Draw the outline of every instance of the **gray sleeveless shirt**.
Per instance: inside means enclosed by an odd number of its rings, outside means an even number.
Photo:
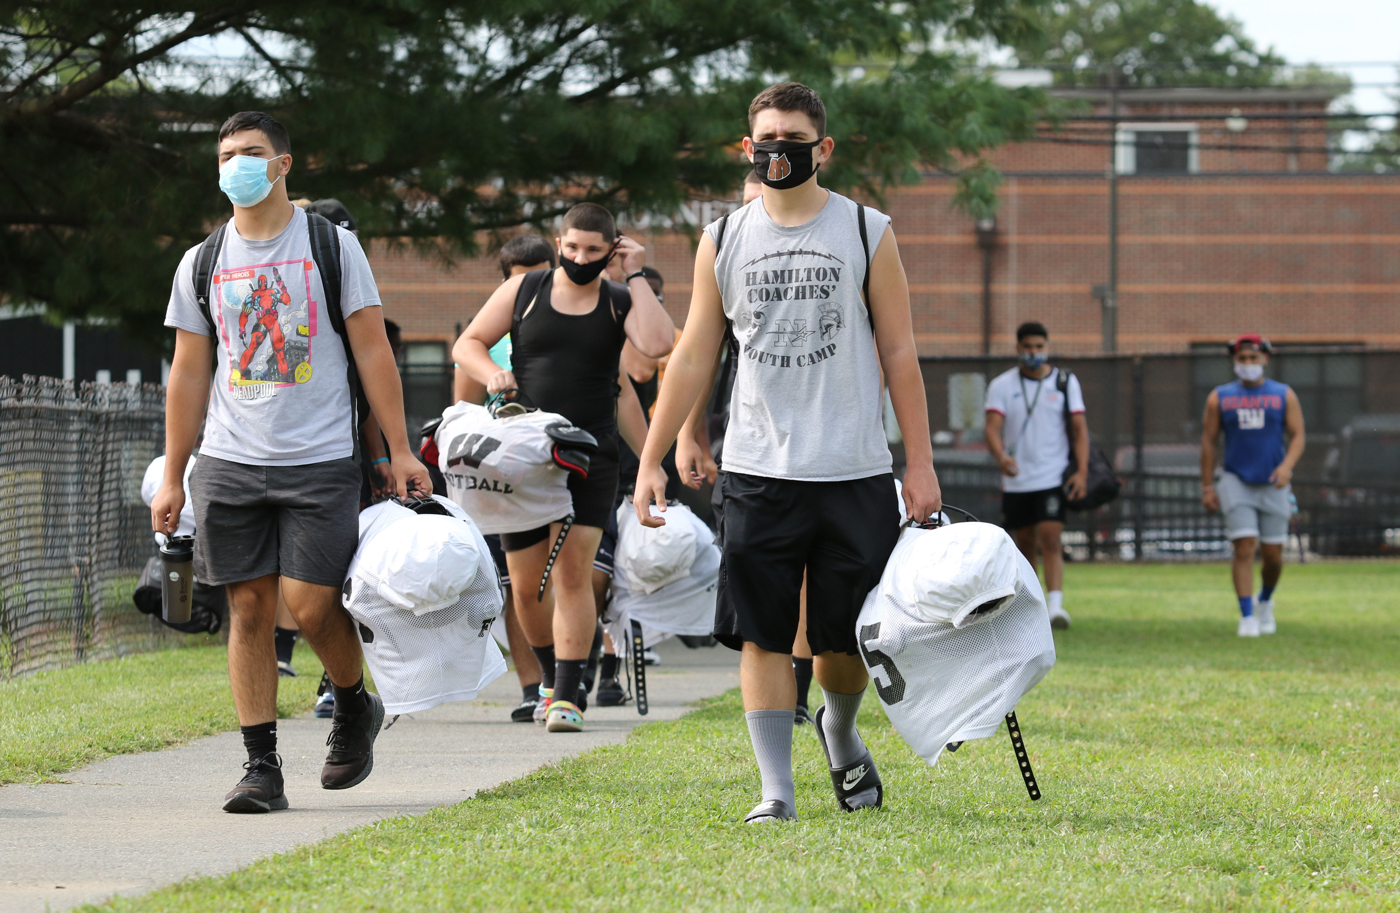
[[[856,203],[834,192],[815,219],[793,228],[779,225],[768,216],[761,197],[729,216],[714,267],[725,314],[732,323],[740,350],[723,450],[724,470],[779,479],[828,482],[863,478],[890,472],[892,463],[881,420],[881,390],[871,322],[862,295],[867,265],[858,227]],[[886,215],[867,207],[865,214],[871,257],[891,220]],[[717,241],[718,221],[705,228],[712,241]]]

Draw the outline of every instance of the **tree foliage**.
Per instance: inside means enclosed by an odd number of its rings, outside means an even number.
[[[1265,86],[1274,81],[1275,68],[1285,62],[1270,50],[1259,50],[1237,21],[1196,0],[1058,0],[1040,9],[1038,27],[1014,44],[1021,65],[1055,67],[1057,86],[1104,85],[1111,70],[1120,86],[1145,87],[1192,85],[1219,86]]]
[[[731,194],[741,177],[734,144],[746,131],[746,105],[758,88],[781,77],[804,80],[824,93],[839,154],[823,175],[831,185],[877,193],[931,165],[963,174],[962,203],[977,212],[993,207],[994,176],[981,157],[991,146],[1032,134],[1041,99],[1034,91],[1003,89],[966,70],[946,47],[949,35],[1004,42],[1025,38],[1028,0],[816,0],[771,4],[717,0],[512,0],[508,3],[435,0],[345,0],[260,5],[248,0],[119,5],[91,0],[48,0],[7,6],[0,18],[0,294],[12,302],[44,302],[55,315],[115,317],[137,331],[157,327],[178,257],[230,211],[218,189],[213,132],[230,112],[265,109],[289,126],[295,159],[290,188],[294,196],[338,196],[353,210],[364,235],[420,245],[451,257],[476,251],[480,234],[547,222],[578,199],[592,199],[631,214],[671,212],[688,197]],[[838,61],[871,57],[893,62],[878,79],[849,80]]]

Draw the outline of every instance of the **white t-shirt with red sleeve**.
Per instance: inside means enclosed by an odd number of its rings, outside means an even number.
[[[1002,430],[1003,448],[1015,459],[1019,470],[1016,476],[1002,476],[1002,487],[1005,492],[1030,492],[1058,488],[1070,459],[1070,441],[1065,422],[1064,395],[1068,396],[1070,413],[1077,414],[1086,412],[1078,377],[1070,374],[1066,394],[1061,394],[1057,386],[1059,368],[1054,368],[1041,380],[1026,377],[1017,366],[997,376],[988,385],[985,411],[1000,413],[1005,419]]]

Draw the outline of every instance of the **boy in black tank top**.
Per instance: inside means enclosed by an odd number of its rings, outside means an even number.
[[[582,712],[573,702],[593,641],[597,617],[591,581],[592,564],[615,497],[618,480],[618,434],[615,414],[619,357],[625,339],[650,358],[670,352],[675,328],[642,275],[646,250],[634,240],[618,235],[612,215],[600,205],[578,204],[563,217],[559,242],[561,267],[549,272],[534,272],[506,281],[489,299],[453,348],[454,360],[491,393],[517,388],[540,409],[559,413],[598,438],[599,447],[586,479],[570,476],[575,521],[551,574],[555,611],[533,599],[560,522],[528,533],[502,535],[521,624],[542,664],[554,664],[554,688],[540,690],[549,703],[546,721],[550,731],[580,731]],[[490,358],[488,349],[509,331],[512,337],[512,371],[501,370]],[[603,271],[614,257],[621,259],[626,285],[604,280]]]

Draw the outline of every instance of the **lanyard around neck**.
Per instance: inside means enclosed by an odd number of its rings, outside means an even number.
[[[1016,449],[1024,438],[1025,433],[1043,389],[1044,382],[1054,375],[1054,369],[1044,377],[1036,380],[1037,387],[1034,400],[1030,399],[1025,390],[1025,375],[1017,371],[1024,403],[1026,403],[1027,411],[1016,440],[1008,449],[1008,455],[1014,457]]]

